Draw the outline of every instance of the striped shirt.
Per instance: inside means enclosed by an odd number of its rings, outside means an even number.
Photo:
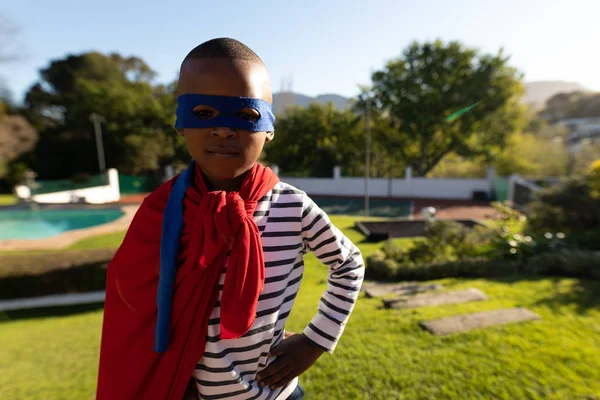
[[[220,301],[225,275],[221,275],[218,300],[209,321],[205,351],[194,372],[194,377],[199,398],[207,400],[228,399],[263,399],[267,400],[286,399],[296,388],[298,380],[294,379],[287,387],[271,390],[267,387],[259,387],[255,380],[257,374],[276,359],[268,356],[270,349],[282,341],[286,322],[299,289],[304,269],[303,256],[311,250],[328,269],[327,289],[323,294],[318,305],[318,311],[303,333],[310,341],[330,353],[334,351],[359,294],[364,274],[364,263],[360,252],[330,221],[326,214],[303,192],[280,181],[273,190],[260,200],[254,213],[254,219],[260,231],[265,261],[265,285],[258,302],[255,323],[242,338],[230,340],[220,340]]]

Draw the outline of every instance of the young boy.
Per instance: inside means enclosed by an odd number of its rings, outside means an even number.
[[[185,172],[164,184],[144,200],[108,270],[97,395],[97,399],[181,399],[190,388],[199,399],[300,399],[305,394],[297,379],[325,352],[333,352],[356,301],[363,280],[364,266],[360,252],[330,221],[327,215],[303,192],[280,181],[271,170],[256,163],[265,143],[274,139],[272,100],[268,73],[261,59],[245,45],[232,39],[216,39],[204,43],[192,50],[182,63],[177,90],[177,131],[183,138],[194,161]],[[303,256],[310,250],[329,268],[327,291],[323,293],[316,315],[301,334],[287,333],[284,328],[300,286],[304,268]]]

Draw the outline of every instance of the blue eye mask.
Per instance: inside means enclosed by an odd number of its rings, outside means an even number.
[[[257,132],[270,132],[274,131],[274,125],[275,117],[272,112],[272,107],[270,103],[261,99],[241,97],[208,95],[196,94],[185,94],[177,97],[178,103],[176,113],[177,119],[175,125],[176,128],[195,128],[228,127],[234,129],[239,129]],[[204,105],[213,108],[218,111],[217,115],[210,119],[200,119],[193,111],[195,106]],[[247,120],[236,114],[244,108],[250,108],[258,111],[260,117],[255,121]]]

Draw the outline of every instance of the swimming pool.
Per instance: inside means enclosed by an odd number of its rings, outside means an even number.
[[[102,209],[100,210],[20,210],[0,211],[0,240],[15,239],[41,239],[55,236],[64,232],[79,229],[91,227],[114,221],[125,214],[119,209]]]

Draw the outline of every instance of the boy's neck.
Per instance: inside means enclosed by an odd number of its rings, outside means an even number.
[[[249,171],[246,172],[232,179],[222,179],[211,177],[203,171],[202,172],[206,184],[209,191],[216,191],[237,192],[240,190],[244,180]]]

